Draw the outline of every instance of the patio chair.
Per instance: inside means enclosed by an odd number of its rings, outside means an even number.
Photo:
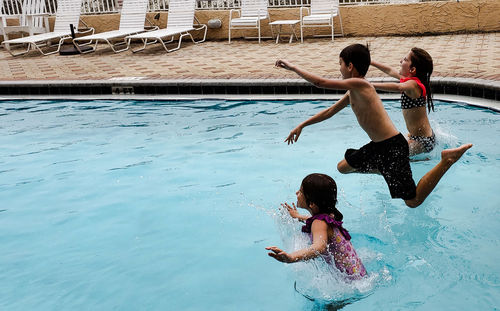
[[[130,45],[132,39],[141,39],[144,47],[131,51],[135,53],[144,50],[147,45],[160,42],[167,52],[172,52],[179,49],[181,46],[183,36],[189,36],[195,44],[200,43],[205,41],[207,32],[207,25],[201,24],[198,21],[195,16],[195,8],[196,0],[170,0],[166,28],[142,33],[125,37],[128,39],[128,45]],[[204,30],[203,38],[197,41],[196,41],[190,32]],[[169,49],[166,44],[172,43],[177,35],[179,36],[177,47]],[[163,41],[164,37],[168,41]],[[147,40],[155,40],[149,42]]]
[[[231,29],[258,29],[258,42],[261,43],[261,22],[264,20],[269,19],[268,9],[267,11],[268,0],[242,0],[241,10],[234,9],[230,10],[229,23],[229,44],[231,41]],[[239,17],[233,19],[233,12],[239,13]]]
[[[15,33],[23,35],[26,34],[31,35],[44,33],[49,31],[48,15],[45,9],[45,1],[41,0],[25,0],[21,2],[20,0],[0,0],[0,35],[3,35],[4,40],[9,40],[9,35]]]
[[[125,37],[134,34],[140,33],[146,31],[145,25],[147,8],[148,6],[148,0],[124,0],[121,12],[120,19],[119,29],[81,37],[73,39],[75,46],[79,51],[81,53],[87,53],[94,52],[97,48],[99,40],[105,41],[110,47],[116,53],[128,50],[129,46]],[[95,43],[92,49],[84,50],[76,43],[83,41],[95,41]],[[116,39],[123,39],[116,43],[110,42]],[[121,49],[116,48],[123,45],[125,45],[125,47]],[[159,29],[155,25],[152,29]]]
[[[84,31],[79,27],[81,7],[81,0],[59,0],[57,10],[54,27],[54,30],[51,32],[35,35],[4,41],[2,43],[5,48],[14,56],[22,55],[28,53],[32,47],[38,50],[41,54],[46,55],[54,54],[59,52],[61,46],[65,40],[72,38],[70,25],[74,25],[77,29],[77,33],[94,33],[94,28],[88,28]],[[27,49],[18,53],[14,53],[9,45],[27,45]],[[49,50],[51,45],[51,40],[59,40],[57,47],[55,50],[47,52],[41,49]]]
[[[303,42],[303,28],[313,28],[326,27],[331,28],[331,37],[334,42],[334,17],[337,16],[339,17],[340,26],[341,30],[341,36],[344,36],[342,21],[339,8],[339,0],[311,0],[310,13],[309,12],[309,8],[305,7],[300,7],[300,20],[301,38],[301,42]],[[308,15],[303,15],[303,10],[308,10]]]

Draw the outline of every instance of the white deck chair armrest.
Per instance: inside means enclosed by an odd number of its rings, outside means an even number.
[[[300,7],[300,20],[302,24],[302,21],[303,17],[309,15],[309,8],[307,7]],[[303,10],[306,10],[307,11],[307,15],[303,15]]]
[[[237,9],[231,9],[230,12],[229,20],[231,21],[233,18],[233,12],[237,12],[238,13],[238,17],[241,17],[241,10]]]
[[[43,17],[47,16],[47,17],[51,15],[48,13],[29,13],[31,14],[26,14],[27,17]]]
[[[0,18],[4,18],[9,19],[14,18],[18,18],[23,16],[23,14],[7,14],[9,15],[5,14],[5,15],[0,14]]]
[[[76,28],[75,29],[75,33],[77,29],[79,34],[85,34],[89,33],[94,34],[95,30],[94,28],[89,26],[84,20],[80,19],[79,22],[80,23],[84,26],[84,28],[80,28],[78,24]]]
[[[201,24],[196,16],[194,18],[195,23],[192,25],[197,26],[206,26],[205,24]]]
[[[143,27],[148,31],[152,31],[160,29],[158,28],[160,27],[154,24],[154,23],[150,21],[150,20],[146,15],[146,22],[150,25],[148,26]]]

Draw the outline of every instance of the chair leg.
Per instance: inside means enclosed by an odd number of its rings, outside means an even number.
[[[31,43],[27,43],[27,49],[25,51],[17,53],[15,53],[11,50],[11,46],[7,43],[8,44],[2,43],[9,53],[13,56],[18,56],[23,55],[29,52],[31,48]]]
[[[49,55],[57,53],[60,51],[60,47],[61,47],[65,40],[69,38],[61,38],[57,46],[57,49],[53,51],[47,53],[43,51],[37,43],[33,43],[34,47],[42,54],[46,56]]]
[[[196,28],[194,29],[196,30],[200,30],[204,29],[204,34],[203,39],[196,41],[194,40],[192,36],[191,37],[191,38],[195,44],[204,42],[206,39],[207,30],[207,26],[206,25],[202,25],[202,27]]]
[[[334,40],[334,29],[333,20],[332,18],[331,33],[332,43]]]
[[[129,46],[130,45],[126,45],[126,47],[121,49],[115,49],[115,47],[126,44],[126,41],[122,42],[119,42],[114,44],[110,42],[110,41],[106,39],[106,41],[111,48],[115,53],[119,53],[128,50]]]
[[[338,15],[340,24],[341,31],[341,35],[344,36],[343,25],[341,16],[340,11],[339,9]]]
[[[182,38],[185,36],[191,36],[191,39],[194,41],[190,33],[187,32],[185,33],[180,34],[179,39],[178,46],[172,49],[168,49],[166,45],[163,40],[160,39],[162,38],[159,38],[165,50],[169,53],[177,50],[180,49],[182,41]],[[172,42],[173,40],[173,36],[171,40],[167,42]]]
[[[301,41],[302,44],[303,42],[303,26],[301,21],[300,27]]]
[[[75,47],[80,53],[81,54],[89,53],[93,52],[97,49],[98,41],[100,41],[96,39],[94,46],[92,49],[85,51],[81,50],[80,47],[80,45],[76,42],[79,40],[73,39],[73,41],[72,41]]]
[[[8,35],[4,30],[3,37],[4,41],[8,41],[9,39]],[[4,45],[3,43],[5,49],[9,50],[10,46],[9,48],[9,43],[5,43]]]
[[[145,39],[141,39],[143,42],[143,47],[138,49],[133,50],[133,49],[130,50],[134,53],[144,50],[146,48],[148,39],[147,38]],[[128,44],[130,45],[131,38],[129,38],[129,42]]]
[[[231,43],[231,23],[230,21],[229,28],[229,37],[228,40],[229,38],[229,43]]]
[[[258,42],[260,45],[261,41],[261,31],[260,18],[258,21]]]

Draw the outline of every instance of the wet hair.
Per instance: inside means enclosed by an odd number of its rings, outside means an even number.
[[[415,67],[416,71],[416,76],[422,83],[425,86],[427,95],[426,99],[428,107],[428,111],[434,111],[434,107],[433,103],[431,90],[430,85],[430,77],[433,71],[433,62],[432,58],[429,53],[424,50],[420,48],[415,47],[411,49],[410,58],[411,66]]]
[[[314,173],[305,177],[302,182],[302,191],[307,204],[313,203],[317,205],[319,209],[319,213],[333,214],[335,219],[336,220],[341,221],[343,217],[342,213],[336,208],[337,198],[337,187],[333,178],[327,175],[318,173]]]
[[[361,76],[365,76],[367,72],[370,65],[371,61],[370,53],[368,45],[357,44],[353,44],[344,48],[338,56],[342,58],[346,65],[349,65],[351,62]]]

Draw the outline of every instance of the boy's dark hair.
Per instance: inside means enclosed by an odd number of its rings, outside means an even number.
[[[342,213],[336,209],[337,197],[337,187],[333,178],[324,174],[314,173],[305,177],[302,182],[302,190],[307,204],[314,203],[318,206],[320,213],[333,214],[335,219],[335,220],[342,221],[343,217]]]
[[[422,83],[425,86],[427,95],[426,96],[428,107],[429,113],[430,110],[434,111],[432,96],[430,85],[430,77],[433,71],[433,61],[431,56],[424,50],[420,48],[414,47],[411,51],[410,57],[411,65],[416,68],[416,76]]]
[[[368,45],[357,44],[353,44],[344,48],[341,52],[339,56],[342,58],[346,65],[349,65],[351,62],[360,75],[364,77],[367,72],[371,62],[371,58],[369,49]]]

